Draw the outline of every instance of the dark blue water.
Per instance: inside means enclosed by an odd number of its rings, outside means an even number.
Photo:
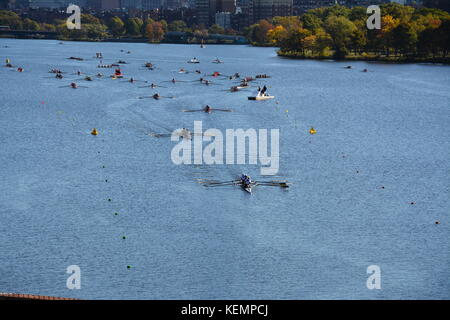
[[[376,299],[450,299],[450,196],[450,67],[413,64],[395,65],[355,62],[352,69],[344,69],[348,62],[286,60],[276,56],[274,49],[242,46],[198,46],[68,42],[1,39],[0,44],[1,64],[9,57],[13,65],[25,67],[23,74],[1,66],[0,139],[0,291],[95,299]],[[289,190],[259,186],[251,196],[237,187],[204,188],[195,179],[231,180],[244,171],[257,180],[275,179],[260,177],[260,165],[173,165],[170,155],[175,143],[168,138],[155,138],[148,133],[169,133],[174,129],[184,127],[192,129],[194,120],[202,120],[204,129],[280,129],[280,167],[278,175],[294,183]],[[239,71],[244,76],[271,75],[265,82],[276,99],[263,102],[248,101],[246,96],[255,91],[230,93],[224,91],[236,82],[209,78],[217,84],[206,86],[195,82],[163,83],[172,78],[188,81],[200,78],[196,73],[178,74],[179,68],[210,74],[216,71],[229,75]],[[124,75],[157,83],[167,87],[154,90],[107,77],[87,82],[72,73],[78,70],[91,75],[100,72],[109,76],[114,69],[97,69],[96,52],[103,52],[105,64],[125,60]],[[68,290],[66,285],[67,265],[81,266],[81,290]],[[369,290],[366,286],[368,265],[381,267],[381,290]],[[183,109],[198,109],[206,105],[235,110],[230,113],[185,113]],[[47,72],[52,68],[62,68],[66,79],[58,80]],[[175,99],[137,99],[155,92]],[[158,67],[152,72],[141,66],[149,60]],[[74,81],[88,88],[60,88]],[[185,63],[194,56],[202,62],[196,66]],[[210,62],[218,56],[225,63],[217,65]],[[71,56],[84,57],[85,61],[67,60]],[[99,136],[89,135],[93,127],[99,130]],[[310,126],[317,130],[317,135],[309,135]]]

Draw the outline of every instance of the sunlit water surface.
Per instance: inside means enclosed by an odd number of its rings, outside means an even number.
[[[0,114],[0,292],[14,292],[94,299],[387,299],[450,299],[450,66],[409,64],[397,65],[355,62],[346,70],[347,62],[290,60],[277,57],[274,49],[243,46],[158,45],[114,43],[92,43],[1,39],[0,54],[2,65],[8,56],[14,65],[25,67],[23,74],[1,66]],[[278,175],[294,183],[289,190],[258,186],[251,195],[236,187],[206,188],[195,181],[200,178],[228,181],[245,171],[256,180],[281,179],[260,176],[260,165],[174,165],[170,153],[175,144],[168,137],[154,138],[149,133],[168,133],[177,128],[193,128],[194,120],[203,120],[203,129],[280,129],[280,166]],[[266,73],[272,77],[255,85],[267,84],[276,99],[262,102],[247,101],[247,96],[256,89],[234,93],[225,92],[236,81],[208,78],[216,84],[207,86],[194,82],[200,74],[178,74],[179,68],[211,75],[215,70],[227,75],[239,72],[243,77]],[[100,72],[109,77],[114,69],[98,69],[95,52],[103,52],[103,63],[129,62],[121,67],[124,75],[161,84],[167,88],[152,89],[107,77],[88,82],[73,73],[79,70],[90,75]],[[81,266],[81,290],[69,290],[66,286],[68,265]],[[381,290],[369,290],[366,286],[368,265],[381,267]],[[207,104],[235,112],[185,113],[184,109],[199,109]],[[67,72],[60,81],[47,71],[54,67]],[[156,92],[175,99],[137,99]],[[73,81],[88,88],[72,89],[66,86]],[[142,67],[148,61],[157,65],[153,72]],[[193,66],[186,62],[196,56],[202,63]],[[83,57],[85,61],[67,60],[71,56]],[[95,137],[89,134],[94,126],[100,133]],[[173,78],[186,81],[173,84],[167,81]],[[316,135],[309,135],[310,126],[318,130]],[[224,64],[210,63],[218,56]]]

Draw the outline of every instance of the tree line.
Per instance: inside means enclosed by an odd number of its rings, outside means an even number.
[[[194,25],[188,26],[184,21],[178,20],[168,23],[164,20],[157,21],[152,19],[131,18],[123,19],[117,16],[101,19],[90,14],[81,14],[81,29],[77,30],[69,30],[66,25],[66,19],[56,19],[51,23],[46,23],[33,20],[29,18],[22,18],[14,12],[5,10],[0,10],[0,25],[4,26],[8,26],[13,30],[44,31],[56,32],[59,39],[66,40],[99,40],[111,38],[144,38],[151,42],[160,42],[167,32],[175,31],[192,33],[195,37],[206,38],[210,34],[225,34],[234,35],[238,33],[233,30],[225,30],[218,25],[213,25],[207,29],[202,25]]]
[[[434,58],[449,59],[450,47],[450,13],[436,9],[424,8],[417,8],[392,3],[381,6],[381,29],[368,30],[366,23],[369,16],[365,7],[358,7],[350,8],[339,6],[313,9],[300,16],[284,17],[278,17],[268,20],[262,20],[251,26],[247,31],[247,37],[252,44],[276,46],[280,48],[278,54],[285,56],[303,58],[328,58],[332,57],[338,59],[353,58],[357,59],[366,58],[382,58],[386,60],[400,60]]]

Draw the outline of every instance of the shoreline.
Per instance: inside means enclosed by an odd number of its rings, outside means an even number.
[[[304,56],[298,55],[294,53],[283,53],[277,50],[277,56],[288,59],[305,60],[328,60],[341,62],[350,61],[377,62],[391,64],[397,64],[420,63],[436,64],[445,65],[450,65],[450,57],[442,58],[429,58],[401,57],[403,58],[395,57],[369,56],[350,56],[340,59],[336,59],[331,56]]]

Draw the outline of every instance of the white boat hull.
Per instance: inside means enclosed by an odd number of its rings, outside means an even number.
[[[273,99],[276,97],[272,96],[256,96],[254,97],[248,97],[248,100],[258,100],[256,101],[265,100]]]

